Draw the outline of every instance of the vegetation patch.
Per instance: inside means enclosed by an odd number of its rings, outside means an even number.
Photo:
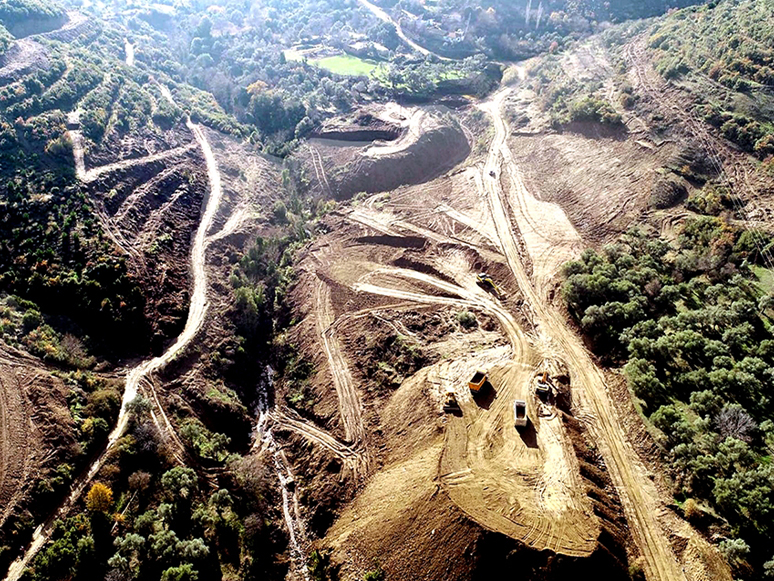
[[[767,112],[773,103],[769,90],[774,86],[774,28],[761,22],[759,14],[770,8],[764,0],[755,0],[747,3],[712,2],[707,5],[672,14],[656,27],[649,40],[649,46],[655,53],[656,69],[664,78],[675,80],[683,77],[697,81],[702,89],[693,93],[699,102],[696,111],[710,123],[717,127],[723,136],[761,159],[774,155],[774,127]]]
[[[611,364],[623,364],[630,389],[655,427],[661,430],[665,456],[669,459],[677,498],[703,499],[727,521],[728,546],[735,570],[760,570],[772,556],[766,539],[770,538],[774,495],[774,473],[769,459],[774,449],[774,406],[766,388],[774,374],[774,336],[771,332],[772,296],[763,292],[759,282],[769,268],[763,250],[771,241],[771,235],[757,231],[742,231],[718,219],[706,217],[687,222],[674,247],[634,229],[623,236],[619,242],[605,247],[601,253],[587,250],[580,261],[566,264],[564,271],[566,279],[562,291],[570,310],[597,353]]]

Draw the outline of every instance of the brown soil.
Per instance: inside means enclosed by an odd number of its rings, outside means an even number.
[[[312,133],[312,137],[331,140],[354,141],[359,142],[380,140],[391,141],[400,137],[402,133],[400,126],[376,117],[367,112],[361,112],[352,119],[335,119],[327,121],[321,128]]]
[[[377,192],[393,190],[403,184],[415,184],[428,181],[449,170],[466,158],[471,146],[462,128],[447,115],[435,110],[415,110],[411,123],[405,128],[402,137],[383,146],[378,142],[364,146],[355,144],[350,146],[331,145],[327,140],[315,139],[310,144],[312,150],[306,164],[311,166],[309,174],[316,176],[314,185],[321,192],[340,200],[347,199],[359,192]]]
[[[46,480],[61,463],[68,461],[75,444],[75,426],[66,401],[67,387],[37,359],[4,344],[0,344],[0,500],[2,504],[0,523],[4,532],[3,542],[15,548],[28,540],[19,522],[30,518],[30,512],[37,514],[42,507],[29,504],[36,486]]]
[[[494,136],[486,156],[421,185],[393,187],[351,162],[381,148],[394,156],[401,143],[361,151],[356,147],[326,148],[316,141],[312,158],[318,191],[336,193],[337,164],[366,191],[392,190],[355,200],[347,210],[327,218],[327,234],[314,241],[300,261],[301,277],[292,299],[301,322],[292,337],[318,370],[312,384],[317,404],[293,437],[303,437],[304,450],[293,458],[302,466],[324,446],[345,465],[353,453],[362,458],[361,471],[351,481],[355,496],[341,495],[341,506],[326,504],[334,522],[316,546],[330,551],[343,579],[357,579],[378,563],[391,578],[480,578],[492,563],[505,567],[516,554],[529,579],[577,577],[579,573],[625,579],[629,559],[640,558],[649,579],[727,579],[728,571],[714,548],[667,507],[669,491],[653,476],[654,442],[635,417],[615,409],[626,399],[619,379],[604,375],[568,323],[555,295],[560,266],[589,246],[605,244],[631,225],[653,217],[659,225],[672,210],[652,211],[649,199],[660,170],[684,154],[687,142],[659,141],[635,128],[645,113],[626,114],[627,131],[598,132],[585,125],[558,134],[548,129],[535,103],[535,95],[519,89],[504,91],[479,107],[494,123]],[[567,64],[571,72],[588,61],[608,94],[615,96],[614,76],[601,45],[594,45]],[[558,389],[554,403],[540,403],[531,392],[533,379],[546,360]],[[468,374],[479,367],[490,371],[490,392],[473,399],[466,385]],[[528,428],[518,432],[513,425],[513,399],[527,401]],[[456,323],[456,312],[471,311],[479,318],[479,328],[465,332]],[[477,272],[487,272],[501,289],[500,297],[475,283]],[[333,311],[310,306],[309,296],[323,288]],[[519,120],[519,133],[511,133],[501,117],[504,103]],[[443,415],[440,410],[448,392],[453,392],[462,412]],[[351,439],[356,407],[366,436]],[[406,365],[405,345],[411,345],[418,365]],[[333,354],[326,333],[335,335]],[[321,486],[317,475],[310,486]]]

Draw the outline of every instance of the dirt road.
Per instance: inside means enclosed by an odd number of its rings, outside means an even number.
[[[7,581],[17,581],[27,565],[49,538],[56,520],[65,516],[84,492],[86,488],[102,466],[112,448],[127,428],[129,419],[127,404],[136,398],[141,382],[173,360],[185,349],[198,333],[204,321],[208,306],[207,297],[207,280],[205,266],[205,256],[207,245],[207,235],[219,206],[222,194],[221,177],[210,146],[202,129],[188,119],[187,125],[201,148],[207,167],[210,189],[205,209],[194,240],[191,252],[191,264],[194,288],[192,292],[188,316],[184,330],[171,347],[162,355],[147,361],[132,369],[127,376],[121,410],[116,424],[109,436],[106,450],[73,485],[69,496],[50,519],[43,523],[34,531],[31,543],[24,555],[12,563],[6,577]],[[169,421],[164,414],[162,421],[171,430]]]
[[[315,295],[315,308],[317,332],[321,339],[328,361],[339,403],[340,415],[345,434],[345,439],[356,447],[365,441],[365,432],[361,410],[362,406],[346,361],[343,356],[339,342],[335,335],[335,329],[333,325],[335,321],[330,298],[330,289],[324,281],[318,279]]]
[[[358,2],[372,12],[378,18],[383,21],[394,25],[398,36],[409,46],[416,51],[426,56],[432,55],[442,61],[453,61],[453,59],[439,55],[423,47],[412,40],[404,33],[402,28],[399,23],[394,20],[389,14],[377,6],[367,0],[358,0]]]
[[[292,431],[301,435],[305,438],[321,446],[342,460],[347,467],[356,472],[359,462],[360,454],[355,450],[337,440],[328,433],[305,421],[291,417],[288,413],[276,409],[269,412],[269,417],[276,426]]]
[[[81,180],[87,183],[92,182],[104,174],[130,168],[135,166],[147,164],[165,160],[171,158],[178,157],[186,154],[196,147],[195,143],[182,146],[143,157],[127,159],[84,171],[80,177]],[[81,147],[80,158],[83,156]],[[71,135],[75,132],[71,131]]]
[[[567,235],[565,223],[557,225],[556,219],[563,214],[553,213],[554,220],[535,220],[528,209],[537,202],[518,180],[520,173],[506,149],[508,131],[501,112],[502,104],[510,92],[506,88],[480,107],[492,116],[495,127],[495,135],[484,170],[483,183],[503,249],[512,272],[533,311],[540,338],[549,350],[566,359],[573,377],[573,386],[581,408],[587,410],[590,419],[589,426],[599,446],[620,496],[636,542],[645,559],[645,566],[648,579],[666,581],[685,580],[684,575],[658,519],[658,513],[662,508],[655,485],[648,479],[646,471],[626,439],[625,433],[606,390],[604,378],[577,336],[567,326],[562,315],[548,303],[541,284],[556,266],[557,256],[570,255],[577,250],[575,238]],[[528,253],[537,258],[544,256],[542,240],[553,239],[557,245],[563,242],[570,247],[549,255],[548,268],[535,268],[538,279],[533,280],[526,275],[507,207],[512,211]],[[501,159],[506,165],[506,171],[514,184],[509,195],[503,188],[499,178]],[[557,239],[553,233],[558,229],[563,234]]]

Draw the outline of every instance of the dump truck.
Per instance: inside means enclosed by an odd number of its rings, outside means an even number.
[[[485,289],[495,294],[498,298],[502,298],[504,294],[499,287],[490,276],[486,273],[481,273],[477,275],[477,281],[480,286]]]
[[[538,374],[536,381],[536,386],[535,388],[538,395],[549,395],[551,388],[550,378],[547,371],[545,371],[541,374]]]
[[[488,380],[487,374],[483,371],[477,370],[472,378],[468,383],[470,391],[475,395],[481,392],[484,386]]]
[[[526,407],[526,401],[520,400],[514,400],[514,420],[516,428],[526,427],[528,422],[527,412]]]

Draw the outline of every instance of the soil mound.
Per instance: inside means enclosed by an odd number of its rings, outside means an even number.
[[[368,113],[362,113],[351,122],[332,121],[313,133],[312,137],[335,140],[360,142],[380,140],[391,141],[399,138],[403,132],[398,125],[379,119]]]
[[[332,178],[334,195],[338,199],[346,199],[359,192],[373,193],[392,190],[402,185],[422,183],[433,179],[448,171],[467,157],[472,149],[461,127],[447,118],[434,117],[434,123],[405,147],[385,148],[385,153],[381,154],[373,150],[361,153]]]

